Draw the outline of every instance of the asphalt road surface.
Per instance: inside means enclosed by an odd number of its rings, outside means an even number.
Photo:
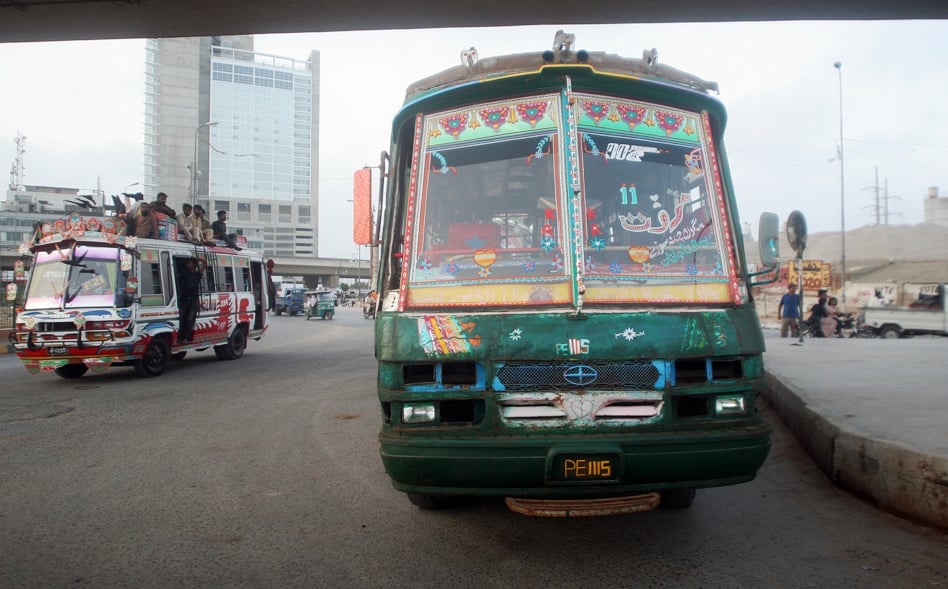
[[[391,487],[379,460],[376,436],[381,418],[376,399],[371,323],[356,309],[339,309],[334,321],[273,316],[270,333],[235,362],[218,361],[211,352],[191,354],[157,379],[139,379],[129,367],[67,381],[50,374],[29,375],[13,355],[0,358],[0,587],[518,587],[763,587],[948,587],[948,535],[890,516],[831,486],[772,413],[767,415],[775,427],[773,451],[756,481],[734,487],[700,490],[692,508],[604,518],[534,519],[508,511],[500,500],[474,500],[449,511],[421,511]]]

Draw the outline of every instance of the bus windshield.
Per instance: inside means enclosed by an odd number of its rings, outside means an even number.
[[[67,309],[72,308],[111,307],[116,305],[116,283],[119,273],[118,261],[119,249],[110,247],[93,247],[80,245],[75,247],[36,253],[24,307],[28,310],[56,308]]]
[[[735,268],[728,220],[718,178],[706,171],[716,157],[702,113],[670,108],[645,102],[578,94],[571,108],[572,129],[561,121],[562,101],[558,95],[534,96],[432,114],[424,118],[420,134],[425,146],[418,154],[418,200],[408,279],[409,306],[575,304],[580,293],[585,304],[672,303],[733,303]],[[567,182],[560,173],[563,160],[576,162],[577,181]]]

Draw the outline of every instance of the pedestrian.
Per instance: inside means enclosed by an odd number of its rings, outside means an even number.
[[[182,344],[191,342],[193,338],[193,330],[198,309],[201,279],[207,264],[203,258],[191,257],[185,260],[184,269],[179,280],[178,304],[179,308],[179,325],[177,343]]]
[[[777,312],[781,322],[780,329],[780,333],[781,337],[786,338],[792,332],[793,337],[797,336],[798,325],[800,317],[800,297],[797,293],[797,285],[792,283],[788,285],[788,291],[780,299]]]
[[[151,203],[153,211],[159,213],[167,215],[168,217],[172,219],[176,218],[176,212],[171,207],[167,205],[167,194],[163,192],[159,192],[156,196],[156,200]]]

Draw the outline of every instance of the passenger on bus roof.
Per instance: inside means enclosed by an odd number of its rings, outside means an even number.
[[[148,238],[159,239],[159,229],[157,217],[152,211],[149,203],[142,202],[134,216],[134,236],[141,238]]]
[[[171,207],[167,205],[167,194],[163,192],[159,192],[156,197],[156,200],[151,203],[152,208],[156,212],[164,214],[171,218],[176,218],[176,212]]]
[[[223,210],[219,210],[217,213],[217,221],[211,224],[214,234],[214,238],[225,242],[230,247],[239,251],[241,248],[237,246],[235,239],[236,235],[232,233],[227,233],[227,227],[226,223],[227,217],[227,211]]]
[[[182,205],[182,212],[176,216],[178,231],[181,237],[186,240],[195,243],[201,243],[203,241],[198,230],[194,224],[194,218],[191,205],[187,203]]]

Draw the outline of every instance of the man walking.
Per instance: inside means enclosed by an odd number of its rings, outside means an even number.
[[[796,291],[798,286],[795,284],[789,284],[787,293],[782,296],[778,305],[778,316],[781,322],[780,331],[781,337],[786,338],[791,332],[796,337],[800,315],[800,298]]]

